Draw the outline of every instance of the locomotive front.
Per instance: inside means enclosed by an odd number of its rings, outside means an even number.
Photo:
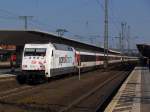
[[[19,83],[32,82],[39,80],[43,80],[43,78],[45,78],[48,73],[46,74],[45,72],[49,70],[46,70],[47,64],[50,64],[46,62],[49,62],[51,60],[47,58],[50,58],[52,49],[50,45],[48,44],[26,44],[24,48],[22,60],[22,64],[21,67],[22,71],[20,75],[17,76],[17,79]],[[49,57],[45,56],[48,55],[49,55]],[[47,61],[48,59],[49,61]]]

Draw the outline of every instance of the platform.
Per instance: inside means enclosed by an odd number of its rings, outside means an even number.
[[[1,78],[12,77],[16,77],[16,75],[10,74],[1,74],[0,76],[0,80]]]
[[[11,74],[11,68],[2,68],[4,69],[0,68],[0,75],[3,74]],[[22,70],[19,68],[15,68],[15,72],[20,72]]]
[[[150,110],[150,72],[148,68],[149,67],[135,67],[135,69],[134,69],[126,80],[121,87],[118,92],[112,100],[105,110],[105,112],[149,112]]]

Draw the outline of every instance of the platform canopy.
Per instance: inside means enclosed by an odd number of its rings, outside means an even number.
[[[148,44],[137,44],[137,47],[139,51],[143,57],[146,57],[150,59],[150,45]]]
[[[9,44],[20,45],[18,46],[23,45],[26,43],[39,42],[43,43],[48,42],[51,40],[56,40],[52,38],[56,38],[57,37],[51,34],[49,34],[45,32],[30,30],[0,30],[0,43],[7,44]]]
[[[94,46],[84,43],[79,42],[74,40],[63,37],[59,37],[55,34],[47,32],[40,31],[36,30],[0,30],[0,43],[3,44],[11,44],[19,46],[22,46],[27,43],[47,43],[49,42],[58,43],[70,45],[77,48],[84,49],[92,50],[102,52],[104,51],[104,49],[99,47]],[[112,51],[112,50],[108,52],[119,54],[117,53],[119,52]]]

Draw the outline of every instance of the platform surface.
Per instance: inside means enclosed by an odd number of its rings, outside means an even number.
[[[2,74],[1,73],[0,78],[11,77],[15,77],[15,75],[11,74]]]
[[[135,69],[134,69],[126,80],[121,87],[115,96],[105,110],[105,112],[150,112],[150,72],[148,67],[135,67]]]

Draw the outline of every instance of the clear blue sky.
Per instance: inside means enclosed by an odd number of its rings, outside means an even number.
[[[18,16],[24,15],[35,16],[29,23],[29,29],[39,29],[45,31],[51,32],[55,32],[59,28],[63,28],[69,31],[66,35],[68,38],[72,38],[77,40],[94,44],[98,45],[103,43],[103,38],[104,26],[103,22],[104,14],[103,6],[104,4],[104,0],[0,0],[0,29],[23,29],[23,25],[24,25],[22,20],[18,19]],[[122,21],[128,23],[126,24],[131,26],[131,33],[132,47],[135,43],[139,43],[141,42],[146,43],[150,43],[150,1],[148,0],[109,0],[109,37],[113,37],[118,36],[120,29],[120,24]],[[117,47],[118,43],[117,39],[110,38],[110,47]],[[78,35],[83,38],[74,37],[74,35]]]

